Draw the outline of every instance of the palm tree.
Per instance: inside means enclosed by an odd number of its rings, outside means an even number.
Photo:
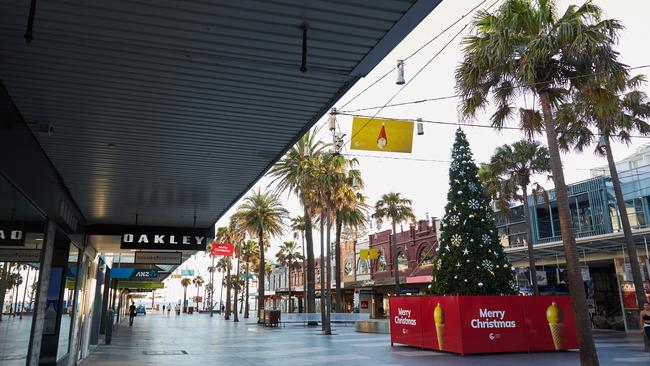
[[[231,274],[230,272],[232,268],[231,257],[225,257],[225,266],[226,292],[226,302],[225,309],[224,320],[229,320],[231,311],[231,292],[232,284],[229,279]],[[222,243],[233,244],[233,232],[231,226],[219,227],[215,236],[216,240]]]
[[[269,175],[274,178],[279,192],[293,193],[297,195],[303,207],[304,229],[303,236],[306,240],[307,281],[305,285],[306,293],[306,309],[308,313],[316,313],[315,300],[315,277],[314,254],[314,245],[312,233],[312,214],[314,210],[313,203],[315,193],[313,189],[315,174],[315,168],[320,156],[329,145],[317,139],[317,130],[313,130],[302,137],[285,155],[282,159],[271,168]],[[310,322],[309,325],[316,325]]]
[[[562,15],[558,15],[553,1],[545,0],[506,0],[493,14],[486,10],[477,12],[473,24],[476,32],[464,38],[464,58],[456,70],[457,90],[460,96],[460,112],[465,119],[472,119],[493,99],[497,105],[491,119],[492,125],[497,129],[503,127],[507,120],[511,119],[515,110],[511,104],[522,97],[532,94],[534,100],[539,101],[542,113],[532,110],[520,109],[522,129],[531,136],[545,129],[549,151],[551,169],[557,196],[559,216],[571,294],[576,315],[582,365],[598,366],[598,359],[591,330],[575,241],[572,231],[568,195],[563,173],[553,110],[569,89],[574,88],[579,76],[619,74],[625,67],[616,60],[618,55],[612,48],[618,30],[622,27],[618,21],[601,17],[601,9],[589,2],[579,6],[570,6]]]
[[[287,211],[283,208],[278,196],[274,193],[262,192],[258,190],[252,192],[250,196],[246,197],[235,215],[240,227],[252,236],[257,236],[260,255],[260,264],[258,284],[258,310],[264,309],[264,272],[263,263],[265,263],[264,255],[265,249],[265,235],[272,236],[276,236],[284,233],[284,224],[282,220],[287,216]]]
[[[210,312],[212,313],[212,308],[214,304],[213,301],[213,283],[207,283],[204,288],[204,307],[209,303],[211,308]],[[210,300],[208,303],[208,299]]]
[[[217,271],[217,267],[215,265],[215,256],[211,254],[210,253],[211,261],[212,261],[211,266],[209,266],[207,270],[210,274],[210,283],[206,286],[206,290],[209,289],[210,297],[210,317],[213,317],[214,299],[214,272]]]
[[[523,203],[524,218],[526,227],[530,278],[534,294],[539,296],[539,290],[535,270],[535,260],[534,256],[530,214],[528,203],[528,191],[531,180],[531,175],[547,173],[550,171],[549,160],[549,153],[547,148],[534,141],[521,140],[509,145],[506,144],[497,148],[491,158],[490,165],[495,174],[501,177],[522,192],[520,196],[513,190],[513,197]]]
[[[360,171],[355,169],[349,169],[346,181],[341,186],[338,191],[335,202],[336,211],[335,226],[335,265],[336,269],[335,273],[336,305],[336,312],[342,312],[342,292],[340,287],[341,279],[341,238],[342,230],[345,226],[355,230],[366,225],[366,212],[368,207],[365,202],[365,198],[360,192],[363,188],[363,180],[362,182]],[[349,162],[355,164],[356,160]]]
[[[397,246],[396,225],[406,221],[414,221],[415,217],[412,210],[412,201],[401,196],[400,192],[391,192],[386,194],[382,195],[381,199],[376,202],[375,207],[375,211],[372,215],[379,225],[386,219],[392,221],[392,244],[391,242],[393,268],[395,279],[395,293],[398,297],[400,291]]]
[[[303,258],[302,265],[303,276],[302,280],[303,284],[303,294],[306,295],[307,279],[307,273],[305,255],[305,223],[304,216],[297,216],[290,219],[290,227],[293,233],[294,240],[299,236],[300,236],[302,244],[302,254]],[[306,308],[303,308],[303,312],[306,312]]]
[[[564,103],[558,108],[557,117],[560,128],[560,144],[562,149],[567,150],[574,148],[581,152],[597,139],[598,143],[595,153],[606,157],[626,243],[637,300],[640,307],[647,300],[643,285],[643,278],[625,204],[620,181],[610,143],[612,139],[629,144],[631,134],[635,133],[646,135],[650,133],[650,126],[646,121],[650,116],[650,104],[645,93],[636,89],[645,81],[645,77],[641,75],[630,77],[626,75],[607,75],[602,79],[595,80],[590,78],[581,83],[579,88],[572,93],[571,100]],[[596,134],[591,128],[596,129]]]
[[[291,292],[291,272],[294,263],[298,260],[304,259],[298,250],[299,246],[295,241],[286,241],[280,246],[279,251],[276,255],[276,258],[279,263],[286,266],[288,269],[287,273],[288,285],[288,292],[289,302],[288,311],[293,312]]]
[[[251,269],[251,265],[253,269],[254,268],[259,265],[259,248],[257,242],[253,240],[249,240],[244,242],[241,249],[243,254],[243,258],[245,265],[245,291],[244,314],[244,318],[249,318],[249,288]]]
[[[182,278],[181,283],[182,287],[184,288],[183,307],[183,313],[186,313],[187,311],[187,306],[185,305],[187,302],[187,290],[188,286],[192,283],[192,280],[189,278]]]
[[[195,300],[197,307],[197,312],[198,310],[199,304],[198,302],[200,287],[203,286],[204,282],[205,282],[202,276],[198,275],[192,280],[192,283],[196,286],[197,290],[197,294]]]
[[[225,280],[226,276],[226,274],[230,265],[228,257],[222,257],[218,262],[217,261],[216,270],[222,273],[222,283],[220,293],[220,314],[223,315],[221,310],[221,306],[223,303],[223,290],[226,285],[227,287],[227,281]]]

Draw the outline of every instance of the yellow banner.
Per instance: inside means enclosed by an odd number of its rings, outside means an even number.
[[[361,249],[359,255],[360,259],[363,260],[367,260],[369,257],[369,250],[367,249]]]
[[[371,260],[377,260],[379,256],[379,250],[378,252],[377,248],[371,248],[369,251],[369,255]]]
[[[413,121],[386,119],[374,119],[363,117],[353,117],[351,149],[356,150],[382,151],[411,153],[413,140]]]

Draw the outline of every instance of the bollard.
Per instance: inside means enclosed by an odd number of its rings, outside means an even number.
[[[105,338],[105,343],[106,345],[110,345],[112,340],[112,335],[114,319],[114,313],[112,309],[107,310],[107,320]]]

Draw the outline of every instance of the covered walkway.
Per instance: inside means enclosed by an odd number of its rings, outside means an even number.
[[[374,366],[393,365],[443,365],[456,366],[473,364],[507,366],[525,364],[529,366],[574,366],[579,363],[577,352],[469,356],[465,357],[398,346],[390,348],[389,335],[355,333],[354,327],[341,326],[334,329],[335,336],[323,336],[319,334],[320,328],[310,328],[299,326],[288,326],[284,328],[266,328],[256,325],[254,319],[243,319],[238,323],[223,320],[218,314],[211,318],[206,314],[198,314],[181,316],[152,313],[144,317],[137,317],[132,328],[125,322],[118,326],[111,345],[100,345],[83,364],[112,366],[145,364],[160,365],[192,365],[199,364],[222,365],[276,365],[281,366],[316,365],[370,365]],[[635,334],[629,335],[608,332],[597,334],[597,345],[602,365],[640,365],[649,363],[649,356],[642,351],[641,338]]]

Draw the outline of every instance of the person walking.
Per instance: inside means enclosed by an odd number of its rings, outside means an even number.
[[[129,325],[132,326],[133,324],[134,317],[136,316],[136,307],[134,302],[133,301],[129,308]]]
[[[171,310],[171,305],[170,303],[167,307],[167,314],[169,317]]]
[[[650,352],[650,305],[647,301],[643,305],[643,310],[639,313],[640,321],[640,331],[644,338],[645,348],[645,352]]]
[[[166,307],[166,306],[164,303],[162,309],[163,307],[163,315],[164,315]]]
[[[176,304],[175,309],[177,315],[180,315],[180,305],[178,304]]]

